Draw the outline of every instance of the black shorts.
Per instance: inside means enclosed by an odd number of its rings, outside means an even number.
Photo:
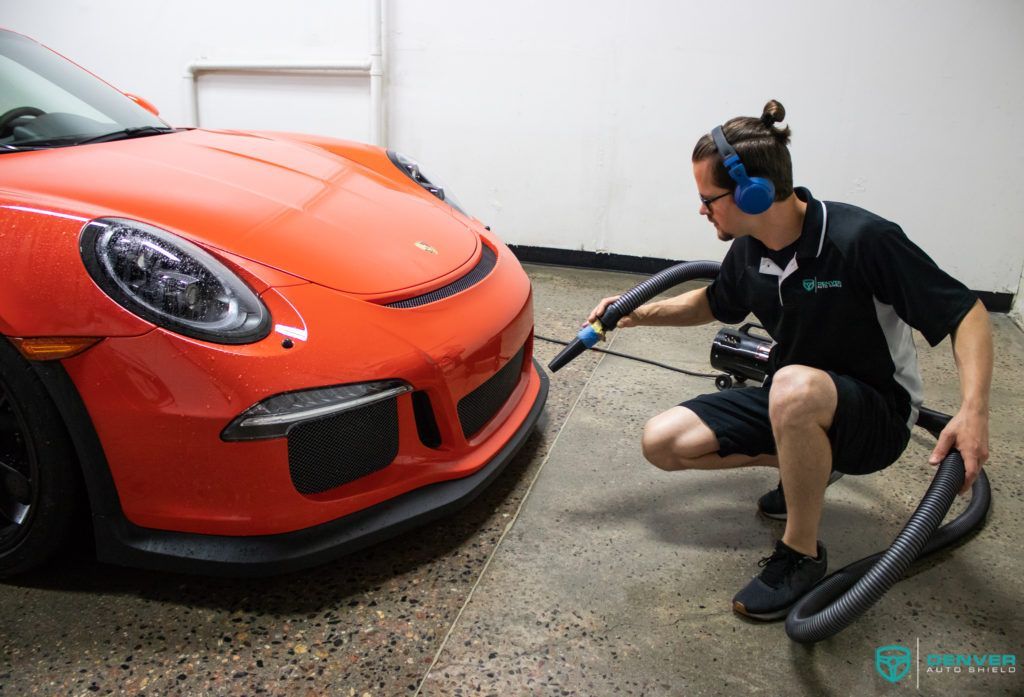
[[[878,391],[857,379],[828,372],[837,388],[838,403],[833,423],[827,434],[832,445],[833,469],[848,474],[865,474],[881,470],[897,460],[907,445],[910,433],[905,417],[898,415]],[[680,406],[690,409],[715,433],[719,443],[719,454],[723,457],[737,453],[747,455],[776,454],[776,447],[769,417],[770,379],[763,386],[732,389],[704,395],[682,402]]]

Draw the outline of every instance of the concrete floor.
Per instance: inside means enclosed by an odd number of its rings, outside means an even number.
[[[609,356],[586,354],[552,377],[548,408],[537,432],[495,485],[461,513],[318,569],[272,579],[237,581],[116,568],[79,558],[0,587],[0,695],[106,694],[452,695],[827,695],[913,693],[932,695],[1024,694],[1022,674],[926,673],[927,654],[1023,654],[1024,619],[1014,596],[1024,572],[1018,537],[1024,521],[1024,334],[1003,315],[993,316],[997,350],[991,426],[993,507],[986,528],[967,544],[918,567],[851,628],[813,648],[792,644],[779,623],[757,624],[738,619],[729,602],[782,532],[782,524],[758,518],[753,502],[776,482],[772,471],[664,474],[643,462],[638,437],[646,418],[692,394],[715,389],[708,381]],[[822,531],[834,570],[889,543],[928,485],[930,438],[916,435],[901,461],[883,473],[842,480],[828,491]],[[628,288],[640,278],[622,274],[527,266],[534,285],[538,335],[570,339],[583,316],[600,297]],[[716,326],[702,328],[622,330],[614,333],[611,348],[707,372],[707,357]],[[957,403],[957,382],[948,341],[933,350],[918,338],[928,405],[950,412]],[[894,686],[874,671],[875,648],[896,643],[916,652],[919,641],[922,667]],[[545,365],[561,347],[539,341],[535,352]]]

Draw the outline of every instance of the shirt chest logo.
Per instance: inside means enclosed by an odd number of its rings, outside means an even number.
[[[842,280],[819,280],[815,277],[810,279],[804,279],[802,282],[803,288],[808,292],[815,292],[835,288],[842,288]]]

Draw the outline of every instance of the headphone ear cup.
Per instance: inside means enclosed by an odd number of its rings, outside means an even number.
[[[734,193],[734,200],[742,212],[752,215],[760,214],[768,210],[774,201],[775,195],[774,184],[769,180],[762,177],[751,177],[737,187]]]

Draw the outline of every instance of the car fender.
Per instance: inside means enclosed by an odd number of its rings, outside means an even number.
[[[0,324],[0,334],[17,337],[60,336],[136,336],[150,331],[154,326],[127,311],[107,296],[88,275],[79,252],[78,240],[81,228],[90,219],[56,207],[15,201],[0,203]],[[46,274],[38,273],[41,268],[48,269]]]

